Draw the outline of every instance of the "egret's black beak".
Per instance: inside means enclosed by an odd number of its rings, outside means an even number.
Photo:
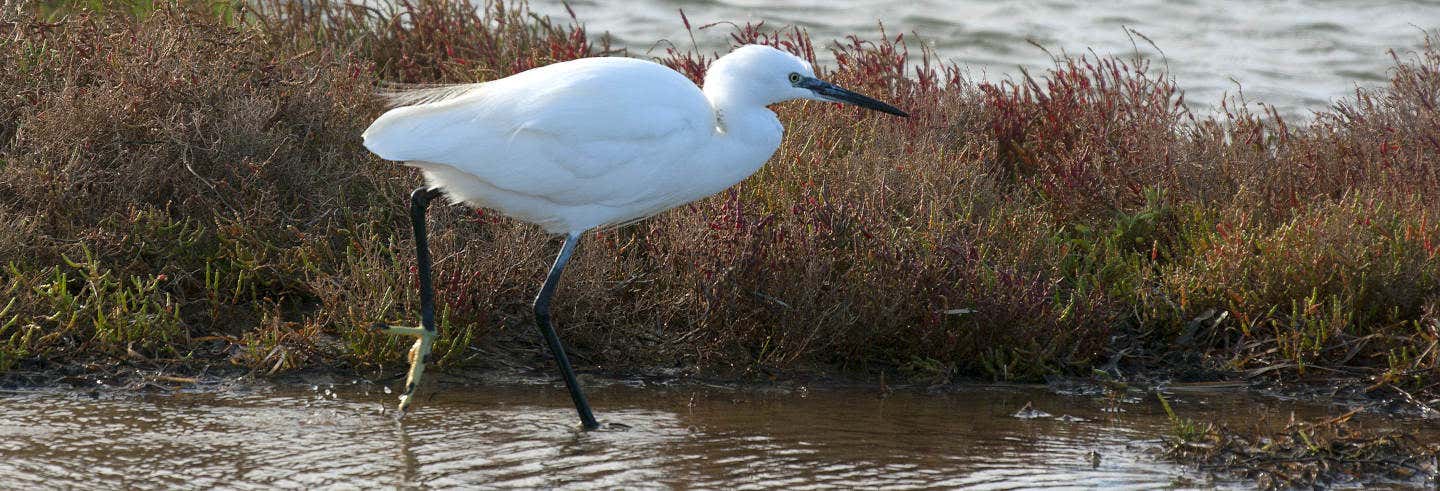
[[[806,77],[795,85],[802,88],[809,89],[822,98],[830,101],[850,104],[865,108],[903,117],[908,117],[907,113],[891,105],[861,94],[839,87],[827,82],[811,77]]]

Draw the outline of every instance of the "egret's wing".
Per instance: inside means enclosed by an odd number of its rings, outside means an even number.
[[[624,204],[639,198],[636,193],[655,192],[644,185],[660,166],[682,163],[685,156],[714,131],[714,116],[707,100],[692,82],[670,69],[646,61],[622,58],[597,58],[550,65],[457,92],[452,98],[393,110],[380,117],[364,134],[366,147],[388,160],[432,162],[452,166],[497,188],[565,204]]]

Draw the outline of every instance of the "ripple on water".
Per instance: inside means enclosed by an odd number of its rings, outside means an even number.
[[[1105,413],[1108,401],[1092,396],[1059,396],[1040,389],[978,387],[942,397],[898,393],[884,400],[865,390],[811,390],[800,393],[727,391],[684,388],[637,388],[614,384],[593,390],[592,399],[603,419],[631,426],[625,430],[579,431],[564,392],[548,386],[473,386],[446,389],[399,422],[380,411],[395,401],[372,387],[340,387],[323,396],[302,390],[243,395],[192,393],[92,398],[41,390],[0,397],[0,488],[122,487],[144,489],[231,487],[245,488],[384,487],[578,487],[770,489],[800,487],[973,487],[979,489],[1062,487],[1153,488],[1197,478],[1184,469],[1155,462],[1156,437],[1166,430],[1165,416],[1151,400],[1124,402],[1125,413]],[[1225,395],[1189,395],[1174,402],[1178,411],[1209,417],[1244,414],[1248,425],[1264,414],[1281,425],[1293,410],[1303,415],[1328,413],[1328,409]],[[1048,419],[1019,420],[1010,416],[1028,402],[1047,413],[1079,416],[1083,421]]]
[[[570,2],[581,19],[593,33],[610,32],[640,55],[657,39],[668,39],[688,48],[690,36],[683,29],[677,9],[683,8],[694,26],[720,21],[748,22],[765,21],[770,26],[801,25],[810,30],[821,57],[828,61],[830,41],[852,34],[875,40],[882,20],[887,33],[921,37],[937,49],[942,59],[958,61],[976,76],[997,80],[1018,75],[1021,66],[1035,73],[1051,65],[1049,54],[1030,45],[1032,39],[1053,53],[1097,53],[1127,56],[1136,50],[1153,51],[1144,40],[1127,34],[1122,26],[1136,29],[1163,50],[1191,108],[1203,114],[1219,103],[1223,94],[1236,92],[1232,79],[1286,116],[1305,118],[1311,110],[1324,109],[1332,99],[1351,96],[1355,82],[1375,87],[1392,64],[1386,49],[1413,50],[1423,42],[1423,29],[1440,28],[1440,2],[1424,0],[1316,0],[1270,1],[1195,0],[1177,1],[1129,0],[1094,2],[1052,0],[1039,2],[870,0],[841,0],[790,2],[663,0],[636,0],[619,9],[611,2]],[[729,40],[725,26],[695,34],[704,51],[721,51]],[[565,16],[562,0],[531,0],[532,8],[544,14]],[[1356,53],[1337,61],[1336,53]],[[1344,70],[1332,70],[1342,60]]]

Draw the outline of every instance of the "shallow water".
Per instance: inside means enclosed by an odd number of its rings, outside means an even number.
[[[1381,85],[1391,64],[1387,49],[1412,50],[1423,42],[1422,29],[1440,29],[1440,2],[1425,0],[1125,0],[1102,2],[1066,0],[809,0],[786,2],[747,0],[569,0],[579,19],[594,33],[611,32],[618,44],[642,54],[660,39],[691,46],[677,10],[683,8],[694,26],[720,21],[747,22],[763,21],[772,26],[796,25],[808,29],[820,49],[828,42],[854,33],[873,40],[879,36],[878,20],[884,23],[887,32],[920,39],[934,47],[943,59],[957,61],[979,78],[995,80],[1018,74],[1020,65],[1033,70],[1050,66],[1050,56],[1030,43],[1037,43],[1054,53],[1084,54],[1091,48],[1101,54],[1130,55],[1137,44],[1144,55],[1169,66],[1192,108],[1199,111],[1216,106],[1224,93],[1236,94],[1238,83],[1249,100],[1275,104],[1283,114],[1301,118],[1339,98],[1352,95],[1355,87]],[[708,51],[724,47],[729,30],[723,28],[697,32],[697,42]],[[566,15],[561,0],[530,0],[535,10],[553,16]],[[1125,27],[1133,28],[1155,42],[1163,54],[1141,39],[1127,36]]]
[[[1153,399],[1110,400],[1102,396],[1059,395],[1044,388],[977,386],[937,395],[897,392],[883,398],[875,389],[733,388],[615,383],[592,387],[592,398],[602,422],[628,425],[581,433],[563,390],[549,384],[469,385],[439,391],[400,422],[385,412],[396,400],[379,386],[357,382],[285,388],[237,388],[145,393],[38,390],[0,393],[0,489],[88,487],[178,488],[457,487],[793,488],[802,486],[886,488],[971,487],[982,489],[1061,487],[1153,489],[1159,487],[1254,486],[1247,482],[1226,481],[1158,460],[1158,437],[1166,432],[1166,419]],[[1181,393],[1172,397],[1176,410],[1187,416],[1225,421],[1237,426],[1282,425],[1292,412],[1301,417],[1336,414],[1342,410],[1235,393]],[[1028,402],[1055,417],[1023,420],[1012,416]]]

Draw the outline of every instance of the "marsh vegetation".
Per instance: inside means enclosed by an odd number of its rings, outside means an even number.
[[[1083,57],[1057,60],[1053,69],[998,83],[976,82],[896,37],[813,42],[803,31],[760,25],[724,26],[734,43],[767,43],[814,60],[816,50],[834,51],[824,76],[907,109],[913,116],[900,123],[827,103],[786,103],[774,108],[788,125],[784,145],[758,174],[725,193],[628,227],[600,232],[580,248],[555,305],[558,324],[586,370],[617,372],[677,371],[739,377],[804,373],[942,384],[959,378],[1035,382],[1049,376],[1142,373],[1180,380],[1246,377],[1266,381],[1351,380],[1354,394],[1407,398],[1428,409],[1440,356],[1440,167],[1440,46],[1395,55],[1387,87],[1361,91],[1297,125],[1264,104],[1231,97],[1214,116],[1192,113],[1171,79],[1143,60]],[[184,374],[227,365],[269,374],[305,369],[394,371],[403,365],[404,342],[369,332],[371,322],[412,320],[417,303],[405,198],[419,176],[364,151],[358,135],[382,108],[372,93],[384,83],[482,82],[555,61],[618,53],[575,20],[534,17],[523,5],[416,1],[385,10],[333,2],[248,4],[40,2],[9,10],[0,26],[0,214],[0,373],[140,367]],[[557,244],[535,228],[481,211],[442,206],[431,213],[442,333],[435,360],[443,370],[500,364],[541,365],[527,306]],[[713,57],[678,44],[656,60],[698,80]]]

